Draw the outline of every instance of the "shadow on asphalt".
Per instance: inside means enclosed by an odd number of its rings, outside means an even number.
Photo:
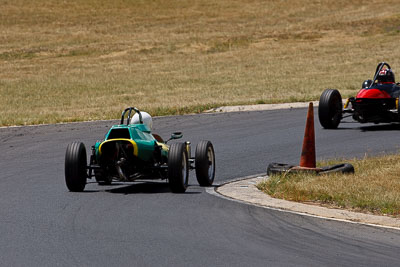
[[[400,130],[400,124],[396,124],[392,123],[394,124],[389,124],[375,125],[362,127],[358,128],[363,132],[376,131],[396,131]]]
[[[144,183],[140,183],[130,184],[126,186],[105,190],[107,192],[117,194],[151,194],[168,193],[172,193],[168,184],[169,183],[151,182],[142,182]],[[202,193],[198,191],[192,192],[194,191],[187,191],[183,194],[199,194]]]
[[[324,130],[331,131],[350,130],[355,130],[363,132],[385,131],[399,131],[400,129],[400,124],[398,123],[389,123],[368,125],[362,126],[357,126],[360,124],[356,122],[350,122],[344,121],[346,122],[341,122],[338,128],[336,129],[322,129]],[[356,126],[354,127],[343,127],[343,124],[353,124]]]

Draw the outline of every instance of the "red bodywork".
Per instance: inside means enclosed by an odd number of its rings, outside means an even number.
[[[377,89],[361,89],[358,93],[356,97],[357,98],[369,98],[376,99],[387,98],[391,98],[390,94],[385,91]]]
[[[352,107],[353,119],[362,123],[369,122],[377,123],[384,122],[390,122],[399,121],[398,112],[391,112],[398,109],[396,100],[397,98],[391,95],[393,91],[394,83],[386,83],[381,83],[375,84],[369,88],[364,88],[359,91],[356,97],[351,100]]]

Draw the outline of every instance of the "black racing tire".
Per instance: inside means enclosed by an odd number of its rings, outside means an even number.
[[[215,155],[213,146],[211,142],[204,140],[197,144],[195,154],[195,163],[196,177],[198,182],[200,186],[211,186],[213,183],[215,175]]]
[[[65,180],[67,188],[72,192],[82,192],[85,188],[87,176],[87,160],[86,149],[83,143],[79,142],[73,142],[67,146],[66,154],[65,159]]]
[[[322,167],[322,171],[318,173],[321,174],[334,173],[338,172],[346,174],[350,174],[355,172],[354,166],[352,164],[346,163],[342,163],[344,164],[339,164],[331,166]]]
[[[177,193],[184,193],[188,187],[189,173],[189,163],[188,154],[186,149],[186,145],[183,143],[174,143],[169,147],[168,162],[168,175],[169,185],[172,192]]]
[[[338,90],[334,89],[325,89],[321,95],[319,102],[318,113],[321,126],[326,129],[336,129],[338,126],[342,118],[343,105],[341,96]]]

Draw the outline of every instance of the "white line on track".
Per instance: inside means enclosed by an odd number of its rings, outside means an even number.
[[[254,178],[262,176],[265,176],[265,174],[255,174],[257,175],[252,175],[244,177],[232,179],[224,183],[219,184],[214,187],[210,187],[206,188],[206,192],[217,197],[236,202],[240,203],[254,206],[270,210],[278,211],[293,214],[315,218],[323,219],[325,220],[334,221],[359,225],[363,225],[373,227],[381,228],[385,229],[400,230],[400,227],[396,227],[392,226],[382,225],[359,221],[354,221],[345,219],[328,217],[296,211],[286,209],[277,207],[273,207],[250,202],[240,199],[240,197],[235,197],[235,198],[227,196],[221,194],[216,191],[218,187],[221,187],[231,183]],[[295,205],[297,202],[291,202]]]

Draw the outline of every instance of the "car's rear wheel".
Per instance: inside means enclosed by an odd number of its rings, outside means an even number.
[[[87,176],[87,160],[86,149],[83,143],[79,142],[74,142],[69,144],[66,151],[65,162],[65,179],[67,187],[70,191],[75,192],[82,192],[85,188]]]
[[[336,129],[338,126],[342,118],[342,113],[343,105],[341,96],[338,90],[334,89],[326,89],[321,95],[319,102],[318,112],[319,118],[320,123],[323,128],[330,129]]]
[[[184,143],[174,143],[169,147],[168,164],[168,178],[170,187],[172,192],[177,193],[184,193],[187,189],[189,177],[189,165],[188,154]]]
[[[212,143],[209,141],[202,141],[196,146],[195,157],[196,176],[198,183],[202,186],[211,186],[213,183],[215,175],[215,155]]]

